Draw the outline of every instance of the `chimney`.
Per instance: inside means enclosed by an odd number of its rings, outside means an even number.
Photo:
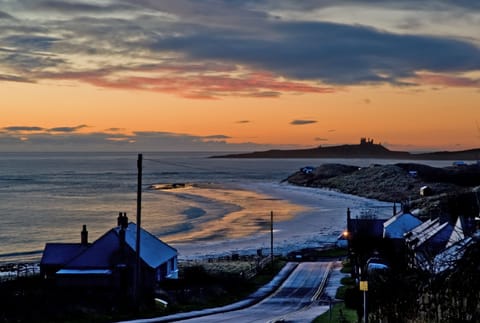
[[[119,215],[117,219],[117,226],[121,226],[122,225],[122,221],[123,213],[121,212],[119,212]]]
[[[128,226],[128,218],[126,212],[119,212],[119,215],[117,219],[117,226],[119,226],[124,229],[126,229]]]
[[[86,246],[87,244],[88,246],[88,232],[86,228],[86,225],[83,225],[83,228],[81,232],[81,244]]]
[[[123,213],[122,224],[122,228],[125,229],[128,227],[128,220],[127,213],[125,212]]]

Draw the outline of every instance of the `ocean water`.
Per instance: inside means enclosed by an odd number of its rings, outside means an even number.
[[[0,153],[0,263],[38,261],[46,242],[76,242],[80,240],[80,233],[83,224],[87,224],[91,241],[115,226],[118,212],[126,212],[130,219],[135,222],[137,182],[137,154],[129,153]],[[186,183],[230,185],[256,183],[278,183],[301,167],[308,165],[316,166],[326,162],[338,162],[361,166],[377,163],[392,163],[397,161],[375,160],[266,159],[209,159],[214,153],[144,153],[142,184],[142,226],[159,237],[195,230],[195,225],[188,219],[203,217],[208,221],[215,221],[234,209],[234,205],[222,204],[186,194],[172,194],[167,190],[152,190],[150,185],[157,184]],[[451,161],[429,163],[438,166],[449,165]]]

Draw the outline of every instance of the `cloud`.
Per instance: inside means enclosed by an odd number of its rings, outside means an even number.
[[[432,11],[435,10],[450,10],[453,8],[463,8],[468,10],[473,9],[480,9],[480,4],[475,0],[462,0],[458,1],[440,0],[423,0],[420,2],[417,0],[404,0],[400,1],[392,0],[342,0],[344,1],[328,0],[319,1],[317,0],[307,0],[303,1],[291,0],[274,1],[275,7],[286,9],[294,9],[306,11],[312,11],[319,9],[333,7],[348,7],[354,5],[354,6],[381,7],[395,9],[426,10]],[[260,0],[256,2],[265,3],[267,6],[270,2],[267,0]]]
[[[233,74],[228,74],[211,70],[209,74],[193,74],[189,72],[171,74],[170,67],[166,70],[159,66],[156,70],[152,70],[150,76],[116,76],[107,70],[82,73],[52,74],[44,76],[54,79],[78,79],[96,86],[108,88],[151,91],[175,94],[182,97],[191,98],[213,99],[224,96],[267,97],[275,97],[283,93],[330,93],[334,92],[333,88],[311,84],[305,82],[284,80],[273,74],[266,72],[239,71]],[[137,68],[125,68],[124,70],[138,71]]]
[[[277,148],[287,148],[282,146],[262,145],[248,142],[244,143],[229,143],[230,136],[221,134],[201,136],[179,133],[152,131],[143,131],[130,134],[103,132],[80,133],[75,131],[86,126],[45,128],[36,126],[12,126],[0,129],[0,151],[70,151],[74,146],[76,151],[130,151],[134,152],[143,151],[246,151]],[[52,129],[60,129],[64,131],[52,131]]]
[[[211,135],[207,136],[204,136],[203,139],[205,140],[209,140],[213,139],[215,140],[224,139],[228,139],[232,138],[230,136],[222,135]]]
[[[296,119],[298,120],[294,120],[289,123],[292,125],[304,125],[316,123],[318,122],[315,120],[304,120]]]
[[[126,11],[134,9],[134,7],[130,5],[120,4],[109,4],[105,5],[93,4],[84,2],[72,1],[53,1],[32,1],[28,7],[32,9],[51,12],[72,13],[110,13],[118,11]]]
[[[125,129],[123,128],[112,127],[112,128],[105,129],[106,132],[116,132],[125,131]]]
[[[263,98],[276,98],[284,94],[332,93],[337,86],[366,84],[419,85],[430,80],[418,77],[418,73],[437,74],[450,76],[480,70],[480,50],[473,40],[453,34],[447,37],[395,33],[365,25],[314,21],[275,19],[275,12],[279,10],[306,12],[333,7],[343,9],[355,6],[377,7],[394,15],[397,10],[412,10],[419,5],[417,1],[347,1],[343,2],[333,1],[224,1],[220,0],[163,2],[144,0],[129,0],[102,2],[88,1],[43,1],[31,0],[1,1],[0,24],[2,29],[0,55],[0,81],[39,82],[45,80],[74,80],[105,88],[159,92],[195,99],[216,99],[229,96]],[[420,10],[450,12],[447,8],[460,8],[463,13],[480,8],[474,1],[428,1],[421,3]],[[470,86],[468,82],[452,82],[453,86]]]
[[[28,79],[28,78],[20,76],[14,75],[10,75],[0,74],[0,81],[18,82],[30,83],[32,81]]]
[[[14,35],[12,36],[1,38],[5,45],[30,50],[35,50],[44,51],[48,50],[57,42],[62,39],[55,37],[42,36],[36,35]]]
[[[317,137],[313,139],[316,141],[323,141],[321,142],[325,141],[329,141],[328,140],[327,138]]]
[[[0,12],[0,20],[4,19],[7,20],[15,20],[15,18],[11,15],[5,12],[1,11]]]
[[[244,124],[251,123],[251,121],[249,120],[240,120],[235,123],[240,124]]]
[[[53,132],[61,132],[66,133],[75,132],[79,130],[87,127],[87,125],[78,125],[80,126],[71,127],[65,126],[61,127],[57,127],[48,129],[48,131]]]
[[[39,131],[43,131],[44,129],[44,128],[36,126],[11,126],[7,127],[4,127],[3,130],[7,132],[24,132]]]
[[[480,79],[478,79],[453,75],[447,75],[428,73],[417,73],[415,79],[418,83],[425,84],[440,86],[456,87],[467,87],[480,88]]]
[[[369,27],[317,22],[289,22],[285,23],[271,23],[271,30],[277,34],[277,38],[263,39],[252,36],[248,38],[237,35],[218,33],[199,33],[178,37],[159,40],[155,47],[181,51],[197,59],[211,59],[231,61],[257,67],[289,78],[321,81],[326,83],[347,85],[367,83],[380,83],[401,84],[404,78],[414,76],[415,72],[423,70],[435,72],[457,72],[480,69],[480,50],[474,45],[467,42],[448,38],[396,34],[379,31]]]

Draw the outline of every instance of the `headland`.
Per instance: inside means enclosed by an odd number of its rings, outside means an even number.
[[[271,150],[237,154],[232,154],[211,156],[211,158],[366,158],[385,159],[408,160],[476,160],[480,159],[480,149],[474,149],[458,151],[442,151],[423,153],[413,153],[405,151],[394,151],[387,148],[381,144],[374,143],[373,139],[361,138],[360,144],[349,144],[333,146],[321,146],[313,148],[288,150]]]

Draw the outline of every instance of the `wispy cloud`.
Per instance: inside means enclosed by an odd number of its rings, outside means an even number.
[[[79,132],[78,130],[88,127],[84,125],[73,127],[60,127],[48,128],[37,126],[8,126],[0,129],[0,151],[67,151],[75,147],[75,151],[173,151],[177,150],[190,151],[237,151],[259,149],[270,149],[275,147],[270,145],[261,145],[249,142],[241,143],[229,143],[230,136],[222,134],[199,136],[189,134],[155,131],[141,131],[130,134],[118,133],[112,133],[112,128],[104,132]]]
[[[417,73],[416,78],[419,83],[433,85],[451,87],[467,87],[480,88],[480,78],[472,78],[453,75],[438,74],[426,73]]]
[[[79,126],[70,127],[66,126],[60,127],[56,127],[48,129],[48,131],[53,132],[57,132],[70,133],[75,132],[81,129],[88,127],[87,125],[77,125]]]
[[[3,131],[16,133],[17,132],[26,132],[39,131],[43,131],[44,129],[44,128],[36,126],[9,126],[3,128]]]
[[[291,125],[305,125],[317,123],[317,121],[315,120],[307,120],[297,119],[290,122]]]
[[[206,140],[223,140],[231,138],[230,136],[222,135],[211,135],[207,136],[204,136],[203,139]]]
[[[42,11],[51,12],[58,12],[70,14],[89,13],[109,13],[122,11],[126,11],[131,10],[136,8],[132,5],[120,4],[107,4],[103,5],[95,3],[91,3],[74,1],[44,1],[40,0],[38,1],[31,1],[29,7]]]

